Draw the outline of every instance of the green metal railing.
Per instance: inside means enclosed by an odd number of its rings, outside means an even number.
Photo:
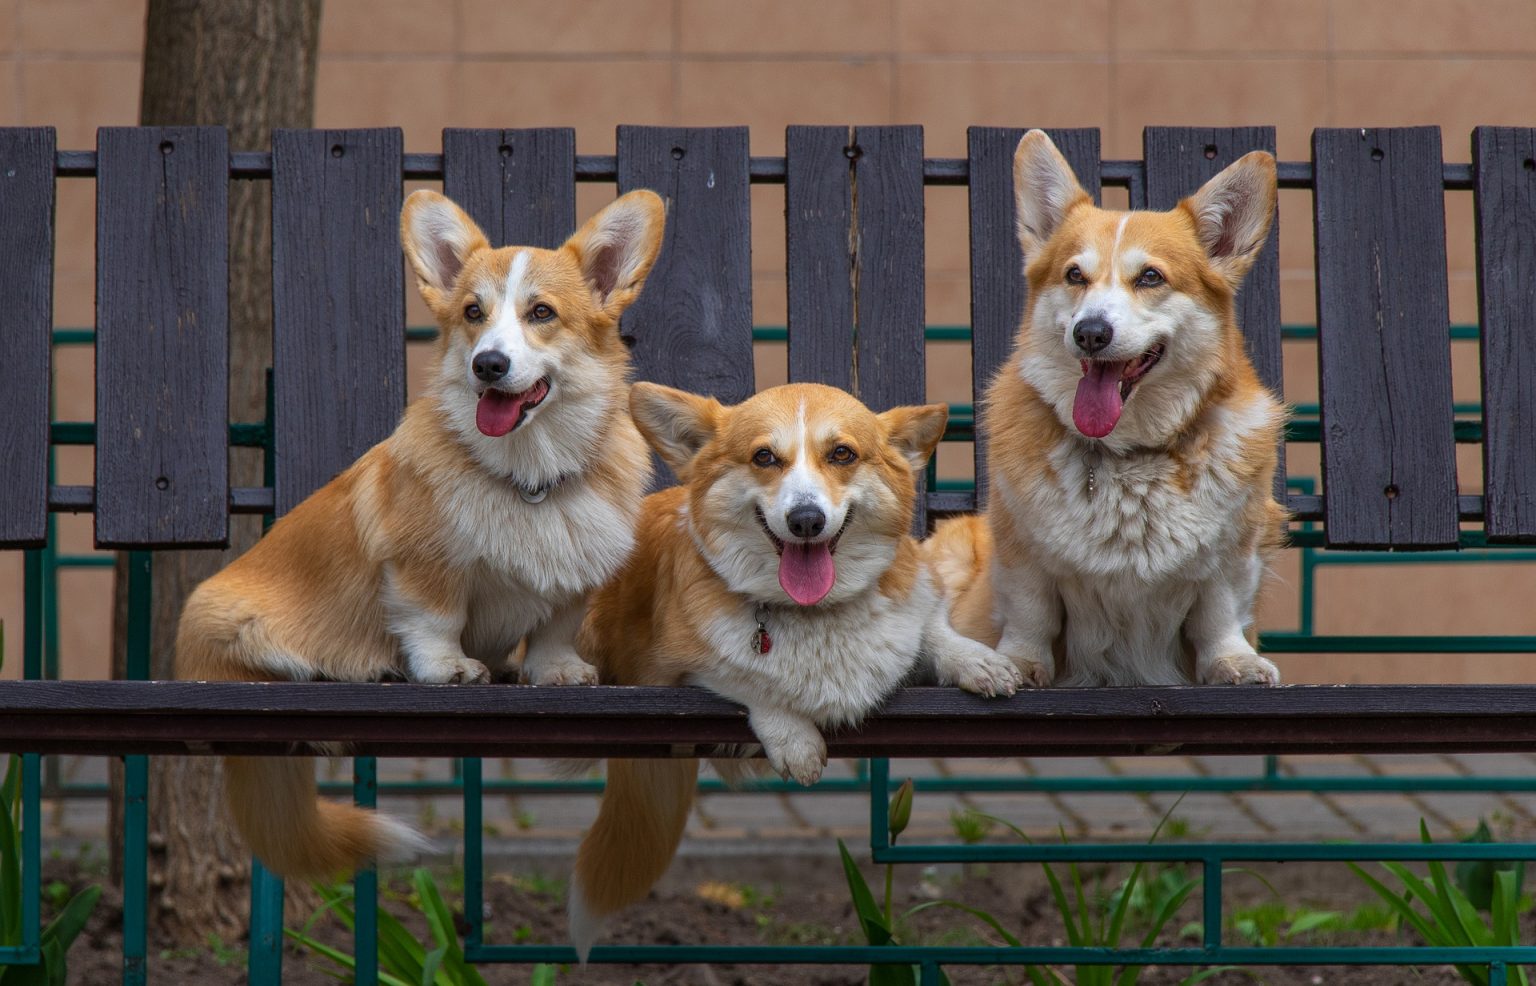
[[[1252,965],[1297,964],[1381,965],[1446,963],[1487,965],[1492,983],[1504,983],[1508,965],[1536,963],[1536,948],[1246,948],[1223,943],[1222,868],[1228,861],[1536,859],[1536,845],[1218,843],[971,846],[892,844],[886,820],[890,790],[889,760],[859,761],[854,777],[824,779],[813,792],[869,792],[871,854],[877,863],[1163,861],[1202,866],[1202,943],[1196,948],[1118,950],[1071,948],[723,946],[603,946],[590,959],[599,963],[683,962],[917,964],[924,983],[938,983],[942,966],[1047,964]],[[1322,531],[1310,522],[1291,532],[1291,544],[1301,553],[1298,629],[1261,634],[1261,649],[1277,653],[1536,653],[1536,636],[1335,636],[1314,632],[1318,571],[1329,566],[1536,562],[1536,550],[1489,545],[1480,531],[1463,531],[1461,551],[1410,554],[1322,551]],[[1268,756],[1257,774],[1214,776],[1030,777],[953,776],[916,779],[916,790],[940,792],[1326,792],[1536,791],[1536,776],[1310,776],[1280,773],[1278,759]],[[597,793],[602,780],[485,779],[480,759],[454,760],[448,779],[379,782],[373,758],[355,758],[353,783],[321,785],[332,794],[350,790],[358,804],[372,805],[377,794],[460,793],[464,803],[466,956],[474,962],[571,962],[576,958],[567,946],[501,944],[485,940],[482,801],[485,794]],[[58,678],[59,573],[65,569],[110,567],[112,555],[60,553],[52,517],[46,547],[25,553],[24,676]],[[125,759],[124,984],[146,982],[147,759],[136,755]],[[43,797],[104,796],[107,785],[65,782],[54,758],[23,758],[27,941],[17,949],[0,949],[0,965],[38,962],[37,940],[40,855],[39,805]],[[282,977],[282,882],[256,864],[253,871],[249,982],[276,985]],[[128,553],[128,677],[148,677],[151,552]],[[376,874],[357,875],[356,982],[377,983]],[[272,431],[269,410],[267,422],[231,424],[230,444],[264,449],[270,476]],[[1318,406],[1298,405],[1286,438],[1294,443],[1319,441]],[[96,437],[91,422],[55,421],[51,431],[54,446],[91,445]],[[976,428],[973,405],[953,404],[946,441],[970,441]],[[1456,441],[1481,442],[1480,405],[1457,404]],[[929,343],[970,343],[969,326],[937,325],[925,332]],[[55,345],[93,345],[89,329],[58,329]],[[781,325],[754,328],[754,342],[784,342],[788,334]],[[1286,340],[1315,340],[1314,326],[1283,326]],[[932,489],[967,489],[969,481],[942,480],[930,472]],[[1476,340],[1477,326],[1450,326],[1453,340]],[[1291,477],[1294,492],[1315,493],[1313,478]],[[412,327],[407,341],[429,341],[436,330]],[[775,780],[752,790],[804,790]],[[727,790],[720,781],[700,781],[704,791]]]

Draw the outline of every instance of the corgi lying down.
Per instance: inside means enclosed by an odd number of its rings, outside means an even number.
[[[1011,662],[949,628],[935,584],[909,532],[915,500],[914,478],[942,436],[948,412],[943,405],[901,407],[876,415],[841,390],[809,383],[772,388],[734,407],[656,385],[635,383],[630,397],[634,420],[683,484],[648,497],[642,509],[635,553],[619,575],[596,593],[578,639],[581,652],[595,663],[605,684],[704,687],[744,705],[772,770],[807,785],[819,779],[827,759],[822,730],[855,725],[914,675],[989,696],[1013,694],[1020,680]],[[599,817],[580,847],[570,899],[571,934],[580,955],[585,956],[608,914],[642,897],[671,861],[691,807],[698,768],[696,760],[611,760]]]
[[[527,637],[523,676],[535,684],[593,683],[597,673],[573,648],[588,592],[616,572],[634,545],[633,526],[651,469],[649,454],[627,410],[629,357],[616,329],[620,314],[637,296],[661,246],[665,210],[658,195],[637,190],[611,203],[558,249],[493,248],[469,217],[440,194],[419,190],[406,201],[401,219],[402,239],[422,296],[441,328],[429,391],[410,405],[396,431],[274,525],[255,547],[193,592],[180,619],[176,657],[178,677],[190,679],[481,682]],[[225,761],[228,797],[238,829],[264,864],[284,877],[329,878],[383,853],[412,849],[420,840],[408,828],[381,815],[316,798],[313,763],[304,758],[230,758]]]
[[[1032,685],[1277,684],[1279,673],[1245,638],[1267,557],[1279,544],[1286,513],[1271,495],[1284,409],[1255,375],[1234,315],[1234,295],[1265,241],[1277,203],[1274,158],[1257,151],[1232,164],[1169,212],[1119,212],[1096,208],[1046,134],[1033,130],[1022,138],[1014,158],[1017,212],[1030,298],[1013,354],[986,394],[983,417],[992,472],[985,515],[947,521],[925,545],[925,554],[941,575],[955,628],[1008,654]]]

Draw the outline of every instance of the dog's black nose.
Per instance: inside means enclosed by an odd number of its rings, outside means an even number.
[[[1080,320],[1073,327],[1073,340],[1082,351],[1091,355],[1103,350],[1113,340],[1113,329],[1109,322],[1101,317],[1094,316]]]
[[[786,521],[791,533],[800,538],[811,538],[819,535],[824,531],[826,524],[826,517],[820,508],[814,505],[801,505],[793,508],[786,514]]]
[[[494,349],[477,354],[472,361],[472,369],[474,374],[479,380],[489,383],[493,383],[505,377],[510,368],[510,359],[504,354]]]

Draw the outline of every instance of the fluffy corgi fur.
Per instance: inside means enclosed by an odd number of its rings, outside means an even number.
[[[771,388],[734,407],[656,385],[636,383],[630,406],[639,428],[678,475],[681,485],[649,496],[642,510],[635,553],[621,574],[597,593],[580,635],[580,651],[595,662],[606,684],[704,687],[744,705],[772,770],[807,785],[817,781],[827,761],[822,730],[855,725],[913,674],[986,695],[1012,695],[1019,681],[1011,662],[949,628],[936,586],[909,532],[915,500],[914,478],[943,434],[945,406],[899,407],[878,415],[841,390],[808,383]],[[570,897],[571,939],[584,958],[607,915],[642,896],[667,867],[675,851],[693,800],[698,764],[695,760],[611,761],[599,817],[580,847]],[[771,645],[754,647],[762,628]]]
[[[627,410],[628,355],[616,329],[620,313],[636,298],[661,245],[665,209],[658,195],[638,190],[611,203],[558,249],[493,248],[469,217],[442,195],[419,190],[406,201],[401,218],[402,241],[424,299],[442,328],[429,391],[410,405],[396,431],[274,525],[255,547],[193,592],[180,619],[176,659],[179,678],[215,680],[407,680],[432,683],[480,683],[527,638],[522,677],[535,684],[593,684],[597,675],[573,647],[588,593],[617,571],[634,546],[634,522],[650,472],[649,453]],[[313,764],[304,758],[228,758],[226,791],[236,824],[260,860],[283,877],[328,878],[380,855],[411,850],[419,840],[406,826],[349,805],[317,800]]]
[[[955,628],[1007,654],[1034,685],[1277,684],[1280,674],[1245,637],[1267,556],[1278,545],[1285,513],[1271,495],[1284,409],[1256,377],[1234,317],[1234,294],[1267,237],[1276,203],[1275,160],[1261,151],[1245,155],[1168,213],[1097,209],[1045,133],[1031,130],[1018,145],[1014,164],[1018,222],[1031,298],[1012,355],[989,389],[984,405],[991,474],[986,514],[942,524],[924,550],[942,577]]]

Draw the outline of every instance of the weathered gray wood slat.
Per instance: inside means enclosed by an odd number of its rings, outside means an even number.
[[[622,318],[620,331],[633,352],[637,378],[709,395],[729,404],[739,402],[754,393],[755,383],[751,334],[752,318],[748,131],[745,127],[695,128],[620,126],[617,138],[618,187],[621,194],[644,187],[659,193],[668,204],[664,246],[640,296]],[[657,462],[656,488],[673,483],[669,470]]]
[[[1458,538],[1441,147],[1438,127],[1383,129],[1318,129],[1313,136],[1320,377],[1323,435],[1323,480],[1328,544],[1341,547],[1423,549],[1454,547]]]
[[[468,212],[495,246],[521,245],[551,248],[559,246],[575,229],[575,130],[568,128],[494,130],[450,128],[443,131],[444,193]]]
[[[395,429],[405,398],[403,261],[397,233],[402,196],[402,134],[398,128],[359,130],[277,130],[273,136],[273,222],[275,479],[277,511],[284,514]]]
[[[1147,207],[1160,210],[1170,209],[1244,154],[1257,150],[1275,153],[1275,127],[1216,128],[1147,127],[1144,132]],[[1275,216],[1265,246],[1243,283],[1236,300],[1237,319],[1247,344],[1247,352],[1262,382],[1276,395],[1283,398],[1283,354],[1282,350],[1279,269],[1279,218]],[[1279,465],[1275,478],[1275,496],[1284,504],[1286,492],[1285,449],[1283,438],[1278,447]]]
[[[923,180],[923,132],[920,126],[856,127],[852,174],[855,227],[856,331],[854,393],[877,413],[895,406],[926,403],[925,313],[925,206]],[[927,531],[926,475],[918,473],[913,532],[920,537]]]
[[[978,404],[1012,350],[1027,303],[1027,283],[1023,275],[1025,260],[1016,234],[1016,211],[1012,169],[1014,153],[1027,128],[970,127],[968,133],[973,395]],[[1100,137],[1098,129],[1047,129],[1047,133],[1071,165],[1084,189],[1100,201]],[[987,475],[985,438],[974,445],[978,508],[984,503]],[[984,437],[985,419],[979,423]]]
[[[0,251],[7,259],[0,269],[0,349],[0,411],[0,462],[5,463],[6,479],[0,486],[0,548],[39,547],[46,541],[48,496],[49,399],[54,245],[53,240],[55,131],[51,128],[0,128]]]
[[[217,546],[227,541],[228,279],[227,133],[221,127],[131,128],[102,128],[98,134],[97,212],[96,475],[95,538],[104,547]]]
[[[1484,419],[1484,503],[1486,532],[1492,541],[1536,541],[1536,357],[1531,348],[1536,336],[1536,129],[1479,126],[1472,139]]]
[[[788,380],[813,381],[852,391],[855,314],[853,270],[849,247],[853,221],[852,161],[849,156],[854,145],[852,128],[832,126],[790,126],[786,134],[786,248]]]

